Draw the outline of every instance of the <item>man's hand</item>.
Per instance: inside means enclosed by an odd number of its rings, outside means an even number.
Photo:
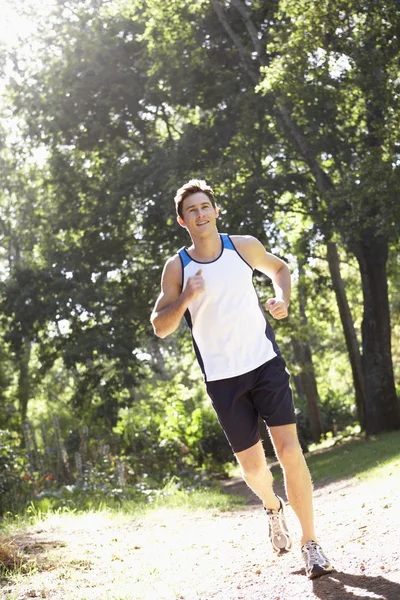
[[[284,300],[275,298],[271,298],[273,299],[268,299],[265,305],[266,310],[268,310],[273,317],[278,320],[288,317],[288,306]]]
[[[187,283],[185,289],[183,293],[185,300],[189,303],[193,301],[199,294],[204,293],[205,289],[205,281],[202,275],[202,269],[199,269],[195,275],[188,278]]]

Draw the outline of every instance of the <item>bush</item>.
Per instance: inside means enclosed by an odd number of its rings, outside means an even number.
[[[15,432],[11,432],[7,430],[0,430],[0,515],[2,515],[7,511],[14,510],[19,503],[18,501],[24,494],[24,490],[25,484],[24,479],[24,475],[26,463],[26,458],[21,448],[21,440]]]
[[[233,456],[227,441],[212,409],[206,399],[202,388],[189,385],[180,373],[168,381],[161,381],[148,387],[147,393],[132,406],[120,409],[118,422],[113,431],[119,436],[121,450],[129,464],[129,473],[135,475],[137,481],[147,478],[154,483],[163,483],[174,475],[186,475],[201,470],[212,470],[221,471],[225,463],[233,460]]]

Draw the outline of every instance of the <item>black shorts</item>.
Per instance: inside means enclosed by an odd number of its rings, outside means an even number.
[[[249,448],[258,442],[260,438],[258,419],[259,414],[269,427],[296,423],[296,419],[292,393],[289,383],[290,377],[284,360],[280,355],[250,372],[231,378],[207,382],[206,387],[219,421],[234,452],[240,452]]]

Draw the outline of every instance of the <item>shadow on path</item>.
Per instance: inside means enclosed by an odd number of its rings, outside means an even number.
[[[243,496],[248,499],[246,503],[249,506],[262,505],[261,501],[246,484],[242,477],[236,476],[230,479],[222,480],[220,482],[220,487],[222,492]],[[335,482],[334,480],[328,477],[323,480],[313,483],[313,488],[315,492],[333,483],[335,483],[335,490],[339,491],[356,485],[360,482],[350,478],[343,478]],[[286,499],[286,493],[284,485],[283,478],[279,477],[274,479],[274,491],[281,497]],[[271,471],[276,474],[280,474],[281,472],[278,463],[277,463],[272,466]]]
[[[235,477],[229,480],[223,480],[221,483],[221,488],[223,492],[230,494],[234,494],[243,496],[247,498],[247,506],[262,506],[262,502],[249,488],[245,482],[241,477]],[[274,490],[280,497],[286,498],[286,493],[284,489],[283,481],[275,481],[274,484]]]
[[[343,572],[334,572],[317,579],[313,580],[313,591],[316,597],[322,600],[365,600],[373,597],[377,600],[400,600],[400,584],[389,580],[381,576],[370,577],[372,576],[348,574]]]

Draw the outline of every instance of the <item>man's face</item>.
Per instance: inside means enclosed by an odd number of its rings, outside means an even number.
[[[218,215],[218,209],[213,207],[211,201],[205,193],[201,192],[197,192],[188,196],[183,200],[182,207],[182,217],[178,216],[177,218],[180,225],[186,228],[191,236],[198,237],[215,229],[216,223],[216,219]]]

